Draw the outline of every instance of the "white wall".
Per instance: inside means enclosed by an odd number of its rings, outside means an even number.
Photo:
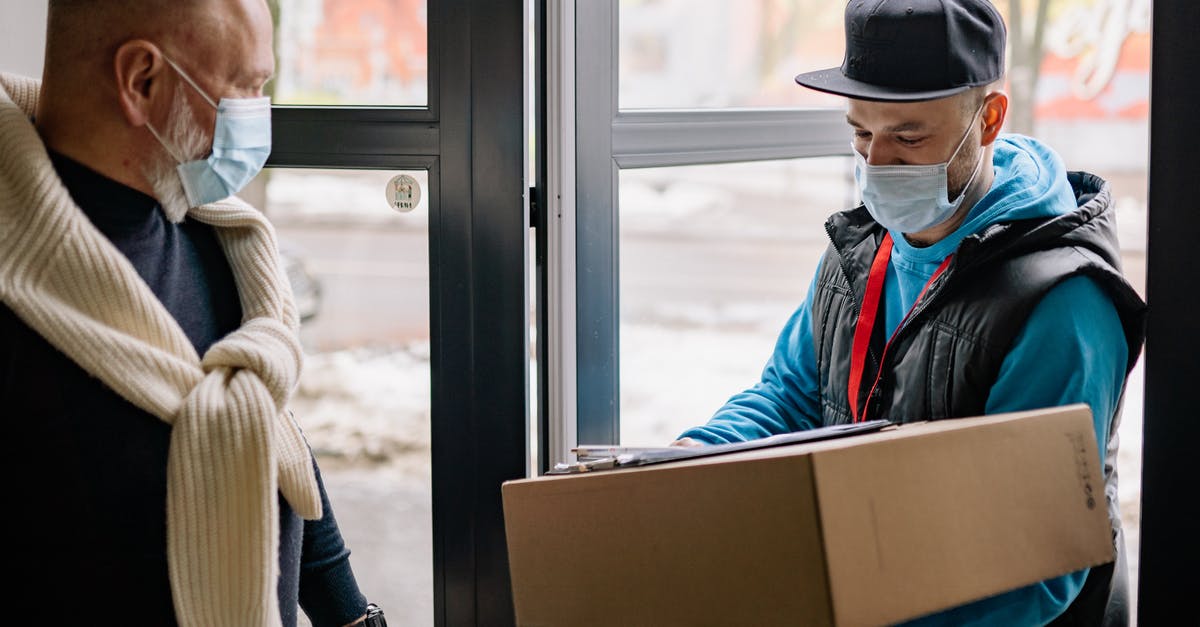
[[[41,79],[45,42],[45,32],[48,0],[0,0],[0,71],[20,74]]]

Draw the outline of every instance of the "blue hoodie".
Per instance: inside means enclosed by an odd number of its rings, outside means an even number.
[[[1085,402],[1091,409],[1102,463],[1110,418],[1117,408],[1126,373],[1128,350],[1121,323],[1112,301],[1092,279],[1081,276],[1064,281],[1050,291],[1034,309],[1002,365],[999,376],[990,391],[985,410],[989,414]],[[995,223],[1060,215],[1075,211],[1077,203],[1061,159],[1047,146],[1029,137],[1006,135],[996,141],[993,156],[995,177],[989,192],[973,206],[963,224],[945,239],[925,248],[912,247],[900,233],[892,233],[894,247],[885,282],[884,311],[888,335],[896,329],[937,267],[967,237]],[[732,397],[707,423],[680,435],[711,444],[741,441],[821,426],[821,416],[811,314],[813,288],[811,284],[807,298],[786,324],[758,384]],[[911,625],[1044,625],[1063,612],[1080,591],[1087,576],[1087,569],[914,620]]]

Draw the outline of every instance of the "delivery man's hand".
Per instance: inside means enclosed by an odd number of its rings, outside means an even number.
[[[685,437],[677,440],[671,443],[670,446],[689,447],[700,447],[705,446],[703,442],[696,440],[692,438]]]

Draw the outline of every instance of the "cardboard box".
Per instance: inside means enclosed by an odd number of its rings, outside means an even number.
[[[636,468],[506,482],[502,489],[517,624],[524,626],[881,625],[905,620],[1113,560],[1113,548],[1092,421],[1086,405],[1055,409],[908,425],[868,435]]]

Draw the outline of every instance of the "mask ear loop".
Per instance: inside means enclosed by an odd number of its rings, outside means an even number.
[[[198,85],[194,80],[175,63],[168,58],[164,52],[163,57],[164,61],[171,67],[199,94],[203,97],[206,102],[215,109],[219,108],[216,102],[213,101]]]
[[[947,166],[952,162],[959,152],[967,139],[973,126],[986,105],[986,99],[973,115],[971,121],[968,126],[955,149],[946,162]]]
[[[956,156],[967,138],[973,125],[986,105],[986,100],[975,113],[963,137],[960,141],[959,145],[946,163],[947,168]],[[959,198],[965,197],[972,184],[973,184],[981,168],[984,151],[981,150],[981,154],[974,167],[971,176],[964,186]]]
[[[984,151],[981,150],[980,158],[977,161],[971,176],[964,186],[960,196],[964,198],[971,187],[976,179],[983,163],[983,157]]]
[[[158,131],[154,127],[147,119],[146,125],[148,129],[155,138],[176,163],[183,163],[184,160],[176,153],[162,137]]]
[[[201,89],[195,81],[163,52],[163,60],[190,86],[209,104],[216,109],[219,109],[218,105]],[[163,138],[160,134],[148,120],[147,126],[151,133],[169,155],[178,163],[182,163],[185,161]]]

